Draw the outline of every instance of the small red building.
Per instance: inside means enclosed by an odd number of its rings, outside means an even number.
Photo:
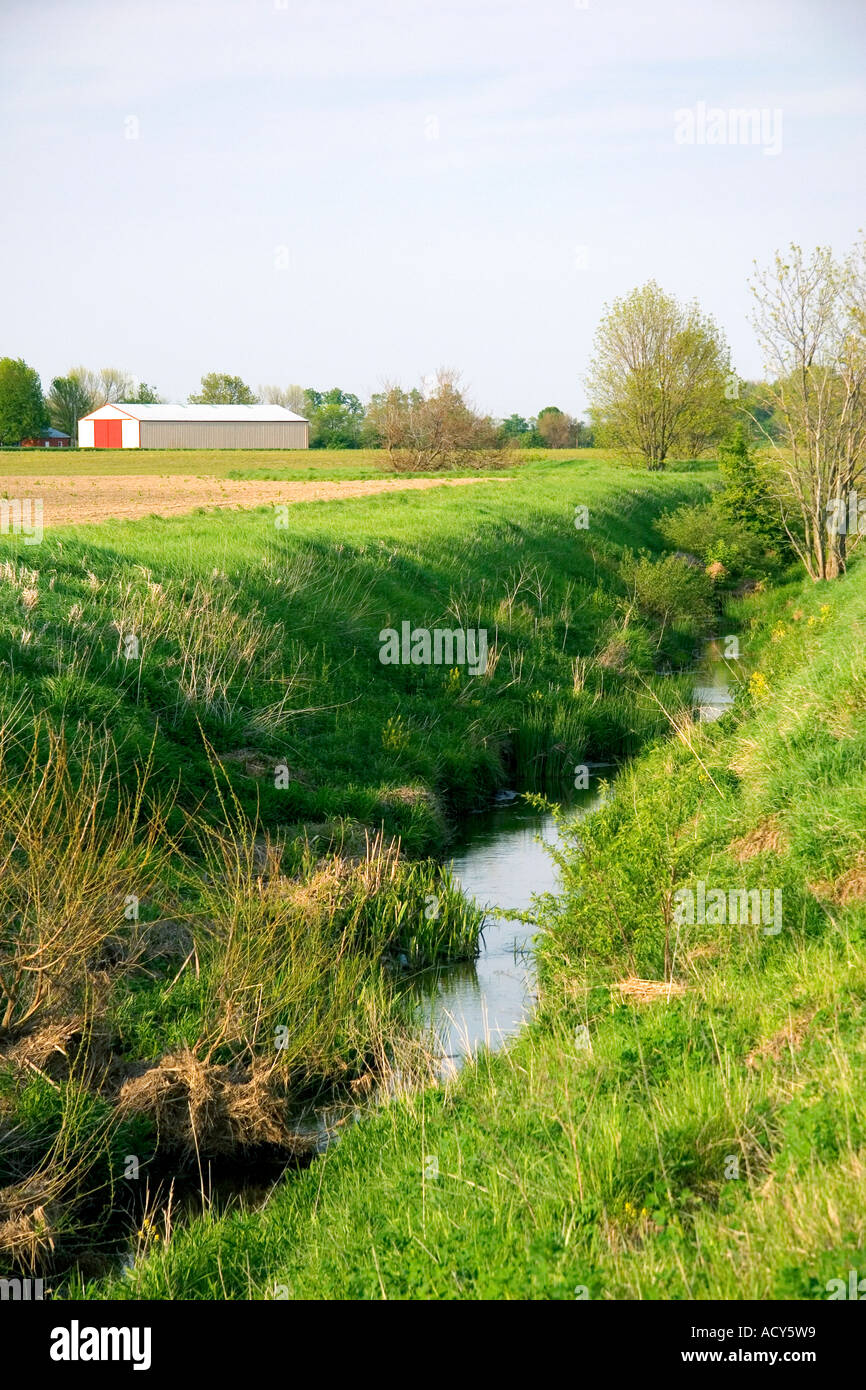
[[[49,428],[40,432],[39,436],[20,440],[21,447],[70,447],[71,439],[69,435],[53,428]]]

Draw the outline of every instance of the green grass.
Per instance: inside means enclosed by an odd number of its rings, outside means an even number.
[[[41,1260],[54,1239],[58,1269],[87,1251],[87,1231],[99,1231],[115,1198],[100,1157],[132,1121],[139,1127],[138,1152],[154,1173],[247,1146],[283,1142],[291,1114],[313,1096],[345,1095],[348,1084],[423,1067],[404,998],[402,968],[473,956],[480,920],[435,863],[458,813],[481,805],[503,784],[551,789],[571,783],[576,762],[633,752],[665,727],[664,717],[628,668],[605,665],[604,652],[625,623],[638,632],[618,573],[625,547],[654,542],[649,525],[665,508],[705,494],[713,470],[648,479],[594,460],[530,459],[504,483],[291,507],[288,530],[278,530],[272,508],[60,529],[33,548],[9,536],[0,540],[0,851],[6,866],[0,951],[2,989],[0,1131],[7,1157],[0,1229]],[[407,620],[417,627],[486,627],[492,653],[486,673],[381,664],[379,632]],[[686,614],[666,629],[658,657],[688,660],[699,632]],[[118,1098],[107,1061],[134,1073],[132,1090]],[[70,1091],[70,1121],[52,1105],[55,1085]],[[31,1062],[46,1075],[36,1103],[30,1096]],[[588,532],[573,527],[578,503],[592,510]],[[679,684],[648,675],[649,684],[674,695]],[[20,1120],[43,1106],[42,1128]],[[654,638],[644,626],[644,657]],[[125,911],[138,898],[138,920]]]
[[[130,1275],[89,1285],[95,1298],[766,1299],[826,1299],[828,1281],[864,1271],[866,1144],[866,1050],[863,1027],[866,948],[866,570],[862,566],[834,585],[791,585],[741,602],[728,617],[749,643],[753,665],[733,714],[650,747],[620,774],[606,806],[563,836],[563,896],[540,904],[542,1001],[533,1024],[502,1054],[482,1056],[451,1088],[421,1091],[368,1115],[308,1171],[283,1182],[260,1211],[211,1213],[177,1232],[166,1248],[143,1253]],[[724,886],[779,885],[784,893],[783,931],[774,936],[749,926],[683,926],[674,933],[673,980],[685,990],[650,1004],[634,1004],[613,987],[633,970],[659,980],[665,971],[665,895],[701,880]]]
[[[48,476],[66,475],[113,476],[152,474],[266,480],[345,480],[396,476],[383,449],[334,450],[318,449],[296,450],[77,450],[1,449],[0,454],[0,476],[19,475]],[[529,463],[555,466],[568,462],[625,468],[622,462],[609,450],[596,449],[564,450],[535,449],[508,451],[506,470]],[[672,462],[668,466],[674,472],[695,468],[703,471],[710,465]],[[460,476],[458,469],[418,476]]]
[[[183,475],[221,478],[338,479],[378,477],[388,472],[383,452],[376,450],[102,450],[4,450],[0,451],[0,476],[31,474],[35,476],[80,475],[94,476],[153,475]]]
[[[530,463],[506,483],[291,507],[287,530],[276,530],[272,508],[60,529],[36,547],[0,540],[0,660],[7,670],[0,704],[47,712],[53,720],[109,730],[125,766],[142,760],[155,741],[154,784],[191,808],[210,797],[211,773],[202,733],[225,766],[241,805],[268,826],[351,819],[388,828],[418,853],[443,844],[442,812],[470,809],[511,779],[539,787],[570,781],[574,763],[633,751],[665,722],[649,700],[635,703],[621,674],[593,663],[622,622],[619,565],[625,546],[657,545],[647,528],[662,509],[703,493],[713,472],[647,478],[595,463]],[[418,627],[486,627],[492,652],[486,676],[452,675],[442,667],[382,666],[378,633],[405,620]],[[687,621],[666,631],[660,656],[689,661],[697,630]],[[576,504],[591,506],[590,530],[577,532],[572,523]],[[125,638],[137,640],[141,659],[126,660]],[[275,768],[287,767],[287,786],[275,787]],[[588,665],[578,680],[575,662]]]

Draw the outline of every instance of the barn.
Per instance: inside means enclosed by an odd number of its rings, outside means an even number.
[[[79,448],[209,449],[301,449],[309,446],[309,421],[278,405],[209,405],[135,404],[122,402],[103,406],[78,420]]]
[[[20,447],[70,447],[71,439],[69,435],[54,428],[48,428],[41,431],[39,435],[26,438],[20,441]]]

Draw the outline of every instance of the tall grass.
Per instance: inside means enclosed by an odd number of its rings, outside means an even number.
[[[564,897],[541,902],[541,1003],[534,1022],[507,1051],[470,1060],[453,1088],[411,1094],[369,1116],[308,1172],[281,1186],[260,1213],[210,1216],[137,1265],[130,1277],[89,1286],[89,1297],[270,1298],[286,1286],[292,1298],[824,1299],[852,1267],[863,1275],[866,1082],[862,1003],[866,982],[866,696],[860,652],[866,623],[866,571],[859,567],[833,586],[798,586],[745,603],[756,663],[731,715],[649,750],[619,776],[604,806],[564,838]],[[698,879],[783,885],[784,930],[768,937],[758,927],[700,926],[679,933],[674,954],[666,960],[665,893]],[[642,993],[628,988],[636,967],[662,988]]]
[[[407,1055],[424,1066],[404,989],[410,972],[428,964],[473,957],[481,918],[431,856],[445,845],[453,813],[483,805],[505,783],[553,789],[574,776],[574,763],[630,751],[666,726],[660,711],[632,700],[631,671],[606,671],[596,659],[608,630],[620,624],[619,560],[665,506],[701,491],[702,481],[660,477],[624,494],[620,473],[558,460],[529,465],[506,484],[481,485],[460,505],[431,493],[294,509],[289,532],[275,530],[271,511],[95,527],[47,537],[36,561],[5,537],[0,581],[0,713],[8,719],[0,813],[3,862],[0,972],[3,1024],[0,1073],[10,1088],[10,1125],[25,1103],[21,1082],[39,1066],[49,1091],[75,1079],[121,1123],[140,1127],[139,1153],[188,1166],[266,1145],[294,1154],[296,1107],[404,1069]],[[488,627],[494,656],[485,674],[381,665],[378,633],[408,618],[414,625]],[[586,500],[594,509],[593,531],[581,538],[572,527],[574,503]]]

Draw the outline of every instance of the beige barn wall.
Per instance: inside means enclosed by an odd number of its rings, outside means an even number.
[[[201,422],[191,421],[175,422],[142,420],[140,427],[140,447],[155,449],[245,449],[297,449],[308,448],[308,423],[287,421],[277,422],[250,421],[230,422]]]

